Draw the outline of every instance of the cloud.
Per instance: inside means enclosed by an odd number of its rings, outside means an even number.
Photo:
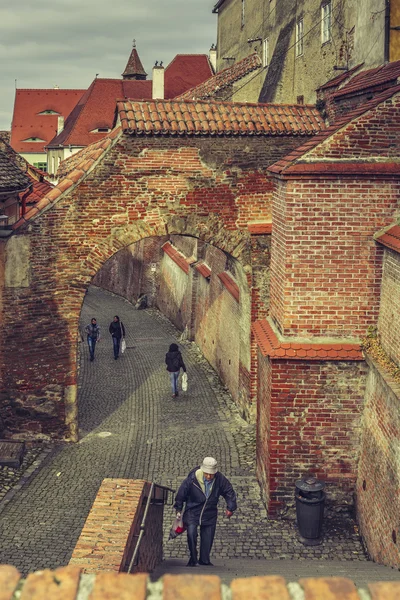
[[[63,88],[87,88],[97,72],[102,77],[119,77],[124,69],[132,47],[132,39],[136,38],[136,45],[145,70],[150,74],[155,61],[162,60],[166,66],[177,53],[207,53],[211,44],[216,42],[216,15],[211,14],[215,0],[104,0],[24,0],[16,0],[7,7],[2,7],[0,26],[0,84],[2,92],[0,96],[0,129],[10,129],[15,91],[15,79],[19,88],[52,88],[56,84]]]

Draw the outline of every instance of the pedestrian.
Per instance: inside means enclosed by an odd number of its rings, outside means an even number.
[[[112,337],[113,345],[114,359],[117,360],[119,356],[120,347],[121,339],[125,337],[125,329],[123,324],[120,320],[119,316],[114,316],[113,320],[110,324],[109,331]]]
[[[217,506],[220,495],[224,498],[226,505],[226,517],[230,518],[237,507],[235,491],[227,478],[218,471],[216,458],[210,457],[205,457],[201,466],[194,468],[182,483],[176,495],[174,507],[177,512],[177,517],[181,517],[182,509],[186,505],[183,515],[183,522],[187,530],[187,537],[190,556],[187,566],[193,567],[197,565],[213,566],[210,560],[210,554],[213,543],[217,520]],[[197,547],[198,527],[200,527],[200,557],[197,561]]]
[[[87,338],[89,349],[90,361],[94,361],[96,343],[100,340],[100,329],[97,323],[96,318],[92,318],[90,323],[85,327],[85,331],[87,334]]]
[[[173,395],[173,397],[178,397],[178,381],[181,367],[185,373],[186,371],[186,367],[183,361],[182,355],[179,349],[177,344],[173,343],[169,346],[169,350],[166,355],[165,360],[170,377]]]

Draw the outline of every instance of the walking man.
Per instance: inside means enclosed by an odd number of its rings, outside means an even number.
[[[213,566],[210,560],[210,554],[214,538],[217,520],[217,508],[219,497],[223,497],[226,503],[226,517],[230,518],[237,507],[236,500],[236,495],[230,482],[223,474],[218,471],[216,458],[206,457],[201,465],[193,469],[182,483],[176,495],[174,507],[180,517],[184,504],[186,504],[183,521],[187,529],[187,535],[190,558],[187,566],[193,567],[197,565]],[[197,548],[198,527],[200,527],[200,556],[198,561]]]
[[[112,337],[113,345],[114,358],[118,360],[120,348],[121,339],[125,337],[125,328],[123,324],[120,320],[119,316],[114,316],[113,320],[110,324],[109,331]]]
[[[100,329],[97,323],[96,318],[92,318],[90,323],[85,327],[85,331],[87,334],[87,338],[89,349],[90,357],[90,361],[94,360],[96,342],[100,341]]]
[[[178,397],[178,381],[181,367],[185,373],[186,371],[186,367],[183,360],[182,355],[177,344],[173,343],[169,346],[169,351],[166,353],[165,362],[167,366],[166,368],[169,373],[172,389],[172,397]]]

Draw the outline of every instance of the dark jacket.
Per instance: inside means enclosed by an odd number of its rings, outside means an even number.
[[[112,336],[118,338],[125,337],[125,329],[123,324],[122,321],[117,321],[119,322],[112,321],[109,327],[109,331]]]
[[[186,367],[183,360],[180,350],[172,352],[168,352],[166,355],[165,360],[167,367],[167,371],[172,372],[178,372],[181,367],[185,373],[186,371]]]
[[[204,483],[202,483],[203,473],[198,466],[190,472],[188,476],[181,485],[176,495],[174,508],[181,513],[184,503],[186,504],[183,520],[186,526],[190,524],[203,525],[212,525],[216,524],[218,511],[217,506],[220,495],[226,500],[227,510],[233,512],[237,509],[236,495],[230,482],[222,473],[217,472],[213,480],[213,483],[209,497],[206,498],[204,490]]]

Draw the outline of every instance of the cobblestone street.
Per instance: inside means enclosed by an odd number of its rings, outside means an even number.
[[[96,348],[96,360],[90,363],[86,342],[81,343],[80,362],[79,421],[81,438],[79,443],[59,446],[52,457],[26,485],[22,486],[0,513],[0,563],[11,563],[23,572],[59,566],[68,562],[102,479],[106,477],[143,478],[175,488],[193,466],[197,466],[205,455],[217,457],[222,472],[228,476],[237,491],[239,510],[229,522],[220,515],[213,554],[216,563],[233,557],[247,559],[327,559],[339,561],[367,561],[354,523],[348,515],[340,512],[326,515],[323,545],[307,548],[298,542],[293,521],[269,521],[263,506],[254,472],[255,446],[255,428],[242,420],[231,399],[208,364],[190,342],[181,343],[181,348],[188,371],[189,391],[174,399],[171,394],[163,357],[170,343],[177,340],[177,331],[154,310],[137,311],[125,300],[91,287],[86,297],[82,313],[82,327],[95,315],[101,328],[102,338]],[[127,351],[118,360],[114,360],[108,326],[115,313],[119,315],[127,329]],[[180,539],[165,543],[165,558],[186,559],[186,539]],[[172,508],[167,506],[165,514],[165,533],[167,537],[173,514]]]

